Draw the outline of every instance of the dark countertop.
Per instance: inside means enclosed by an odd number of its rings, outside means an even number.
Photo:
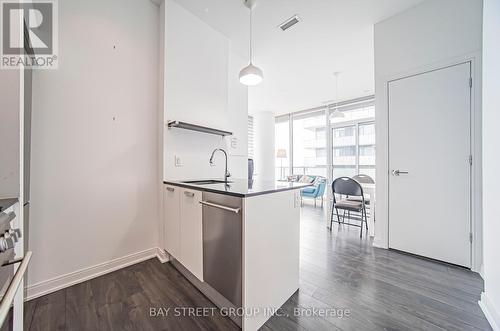
[[[193,189],[201,191],[224,194],[243,198],[290,190],[300,189],[312,185],[307,183],[286,182],[278,181],[264,181],[254,180],[253,182],[243,179],[231,179],[230,177],[228,185],[222,183],[214,184],[200,185],[189,183],[184,183],[179,180],[164,180],[164,184],[167,184],[180,187]]]
[[[17,198],[1,198],[0,201],[0,212],[5,211],[3,210],[7,209],[19,201],[18,200]]]

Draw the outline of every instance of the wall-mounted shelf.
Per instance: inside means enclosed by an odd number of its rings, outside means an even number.
[[[178,121],[169,121],[167,125],[169,129],[170,128],[176,128],[183,129],[200,132],[217,135],[224,137],[225,136],[229,136],[233,134],[232,132],[225,131],[217,129],[201,126],[184,122]]]

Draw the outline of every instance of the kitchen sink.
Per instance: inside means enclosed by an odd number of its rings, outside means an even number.
[[[191,181],[187,181],[181,182],[187,184],[204,185],[215,184],[219,184],[223,183],[224,184],[231,183],[230,181],[226,182],[222,180],[195,180]]]

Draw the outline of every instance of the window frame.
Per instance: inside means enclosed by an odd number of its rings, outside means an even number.
[[[254,153],[255,149],[254,140],[255,137],[254,132],[254,120],[253,116],[249,115],[248,114],[247,125],[247,131],[248,129],[247,136],[247,158],[250,159],[254,159]]]
[[[356,125],[356,170],[359,174],[359,125],[364,124],[372,124],[376,125],[375,117],[366,117],[355,120],[336,123],[331,123],[330,116],[335,110],[346,111],[375,106],[375,100],[374,95],[368,96],[326,105],[306,110],[280,115],[275,117],[275,123],[284,122],[288,122],[289,127],[288,134],[289,150],[290,154],[288,158],[288,163],[289,173],[295,175],[294,168],[294,151],[293,127],[294,119],[304,118],[318,116],[319,113],[325,118],[326,146],[325,144],[327,156],[326,172],[329,180],[333,180],[333,138],[333,127],[342,127]]]
[[[365,118],[361,118],[363,119],[349,121],[345,122],[335,123],[330,125],[331,134],[330,138],[332,142],[331,151],[332,156],[330,162],[331,166],[331,170],[330,175],[333,180],[334,176],[334,168],[335,170],[334,157],[335,157],[334,152],[335,147],[333,144],[333,140],[335,139],[334,132],[335,129],[339,129],[351,127],[354,127],[355,145],[355,165],[356,173],[359,174],[360,167],[367,165],[360,165],[360,157],[359,130],[360,126],[365,125],[376,125],[375,118],[371,119]],[[376,144],[373,145],[376,146]]]

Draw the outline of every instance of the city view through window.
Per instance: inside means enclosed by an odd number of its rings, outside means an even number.
[[[373,103],[366,103],[360,106],[351,106],[342,110],[344,117],[333,117],[327,121],[326,110],[297,115],[277,116],[275,129],[276,163],[276,178],[285,178],[290,175],[311,175],[335,178],[343,176],[351,177],[357,174],[366,174],[375,179],[375,111]]]

